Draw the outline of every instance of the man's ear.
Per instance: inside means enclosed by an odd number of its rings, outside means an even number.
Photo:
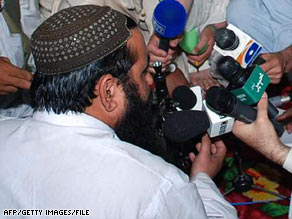
[[[115,99],[115,95],[117,95],[118,89],[118,85],[117,81],[118,81],[116,78],[109,74],[105,74],[107,75],[104,75],[100,78],[96,88],[98,91],[101,103],[104,107],[104,108],[107,112],[111,112],[115,110],[117,108],[118,104],[116,100]]]

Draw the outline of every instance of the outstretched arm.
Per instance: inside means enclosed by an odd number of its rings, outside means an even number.
[[[258,109],[257,117],[256,121],[250,124],[246,124],[239,121],[236,121],[233,127],[233,132],[237,137],[248,145],[261,153],[269,159],[274,162],[278,164],[283,165],[286,159],[289,152],[290,148],[283,144],[278,137],[274,129],[272,124],[269,120],[267,113],[268,103],[268,99],[266,94],[264,94],[258,104]]]

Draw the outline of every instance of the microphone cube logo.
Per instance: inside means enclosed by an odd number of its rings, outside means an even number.
[[[231,92],[242,102],[248,105],[251,105],[258,102],[259,101],[270,82],[270,79],[266,73],[257,65],[256,65],[243,87],[236,89],[232,90]]]
[[[241,66],[245,68],[251,65],[258,55],[262,48],[261,45],[256,42],[252,40],[250,40],[246,45],[244,49],[239,55],[237,59]]]
[[[231,118],[231,117],[219,114],[216,113],[218,112],[213,111],[213,109],[209,107],[205,100],[203,100],[203,110],[207,113],[208,119],[209,117],[210,126],[207,130],[208,133],[210,137],[214,137],[228,133],[232,131],[232,129],[234,122],[234,118]]]
[[[153,17],[152,22],[153,23],[153,27],[156,33],[157,33],[161,36],[164,36],[165,34],[166,26],[162,24],[158,21],[157,20],[155,17]]]
[[[225,121],[221,123],[219,131],[219,135],[222,135],[228,132],[226,131],[227,129],[227,125],[228,121]]]

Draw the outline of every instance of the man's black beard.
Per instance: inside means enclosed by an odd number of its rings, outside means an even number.
[[[127,99],[128,103],[126,111],[123,117],[114,129],[118,137],[122,140],[133,144],[151,152],[152,153],[164,157],[165,152],[162,146],[161,140],[157,137],[155,129],[153,112],[151,108],[152,102],[152,92],[146,101],[143,101],[141,97],[138,92],[136,84],[129,82],[124,85],[124,89]]]

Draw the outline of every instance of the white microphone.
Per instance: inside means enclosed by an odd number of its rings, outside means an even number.
[[[252,65],[252,64],[258,56],[262,48],[262,45],[253,39],[248,35],[244,32],[232,24],[228,24],[227,28],[222,28],[217,30],[215,35],[215,39],[216,43],[214,46],[214,50],[215,50],[224,56],[230,56],[236,60],[243,68],[246,68]]]
[[[193,111],[205,111],[207,115],[209,121],[209,125],[207,131],[210,137],[214,137],[225,134],[231,132],[234,121],[234,119],[230,117],[219,115],[214,112],[206,105],[206,101],[204,99],[204,94],[202,88],[199,86],[194,86],[190,88],[182,85],[175,88],[172,95],[174,101],[178,103],[177,110],[180,111],[190,110]],[[192,124],[194,130],[196,128],[196,124]],[[183,122],[186,123],[188,122]]]
[[[221,28],[216,31],[215,38],[216,43],[215,44],[211,56],[209,57],[210,71],[212,76],[217,79],[219,83],[223,85],[224,87],[228,86],[229,82],[225,80],[217,69],[217,64],[220,59],[225,56],[229,56],[235,59],[241,66],[241,67],[246,68],[250,66],[254,63],[261,64],[266,61],[260,57],[259,54],[262,49],[262,45],[255,40],[244,32],[231,23],[225,28]]]
[[[288,94],[290,95],[277,96],[269,98],[269,100],[271,103],[272,104],[276,107],[280,107],[285,104],[291,102],[292,98],[292,93]]]
[[[214,137],[218,136],[231,132],[235,119],[228,116],[219,115],[210,109],[207,105],[205,99],[203,102],[203,110],[206,112],[209,119],[210,126],[209,127],[207,130],[208,133],[210,137]]]
[[[203,93],[203,91],[201,87],[199,86],[188,87],[183,85],[179,85],[181,86],[176,87],[173,92],[172,95],[173,100],[177,103],[178,103],[178,106],[176,108],[177,111],[186,110],[195,110],[202,111]]]

